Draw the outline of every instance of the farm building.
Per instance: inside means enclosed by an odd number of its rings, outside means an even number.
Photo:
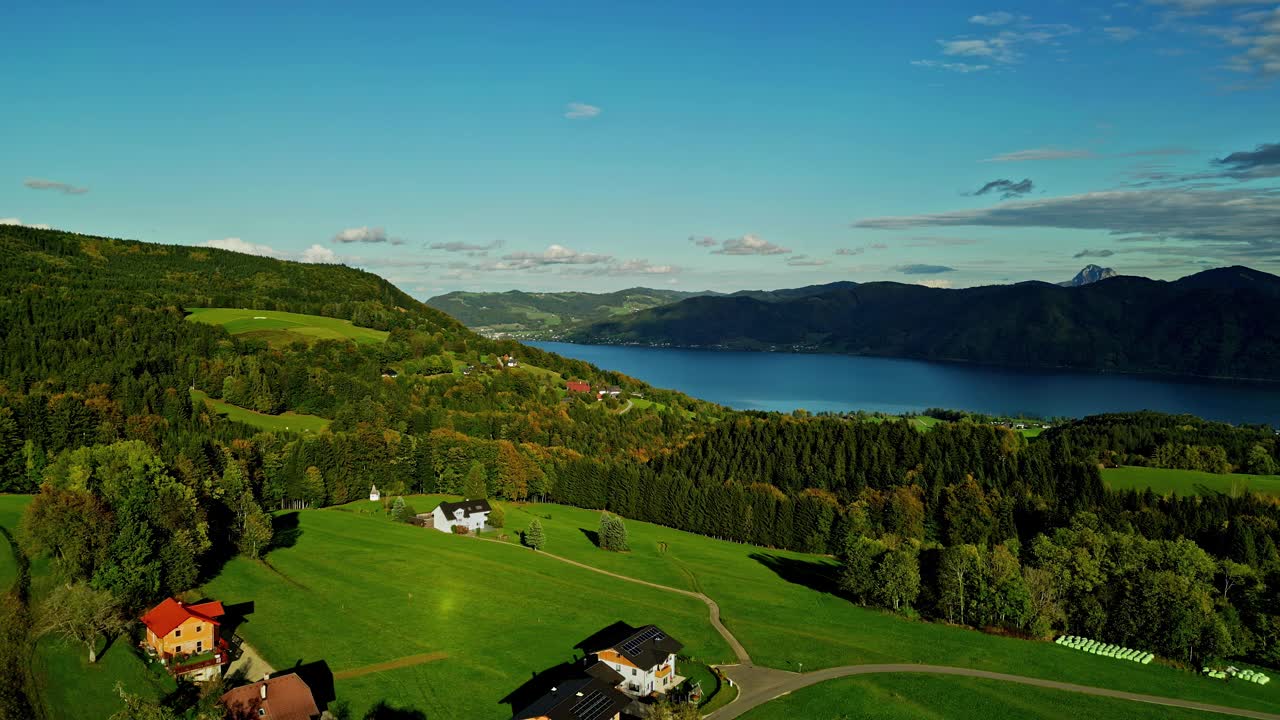
[[[433,528],[448,533],[454,532],[454,526],[464,527],[469,532],[477,532],[483,529],[491,511],[491,507],[487,500],[467,500],[456,502],[442,502],[433,512]]]
[[[609,387],[597,389],[597,394],[600,399],[606,396],[613,397],[618,397],[621,393],[621,389],[616,386],[607,386]]]
[[[380,500],[380,493],[375,484],[370,487],[369,500],[372,501],[376,501]]]
[[[145,648],[160,659],[173,675],[182,677],[193,682],[201,682],[214,679],[220,675],[222,666],[229,662],[229,650],[226,640],[219,636],[219,618],[226,614],[221,602],[214,601],[190,605],[173,598],[168,598],[142,616],[141,621],[147,629]]]
[[[575,380],[571,380],[566,383],[566,389],[570,392],[586,393],[590,391],[590,384],[584,381]]]
[[[227,711],[229,718],[261,718],[265,720],[314,720],[321,715],[311,689],[299,675],[291,673],[272,677],[267,677],[260,681],[236,688],[222,695],[221,700]]]
[[[620,689],[633,696],[663,694],[679,685],[684,679],[676,674],[676,655],[683,647],[682,643],[672,638],[655,625],[647,625],[605,648],[593,652],[597,660],[621,675],[623,679]]]

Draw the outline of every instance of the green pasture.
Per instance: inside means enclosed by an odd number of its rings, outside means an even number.
[[[233,421],[244,423],[263,430],[279,432],[286,431],[305,433],[321,432],[330,424],[329,419],[311,415],[296,413],[289,411],[276,415],[260,413],[210,397],[203,391],[192,389],[190,393],[193,401],[203,402],[217,414],[222,415]]]
[[[202,591],[228,604],[251,609],[237,631],[276,668],[323,660],[339,678],[334,685],[338,698],[349,702],[355,718],[380,701],[399,708],[414,708],[434,717],[509,718],[513,709],[501,701],[537,673],[574,658],[576,644],[619,620],[634,625],[657,622],[685,643],[687,653],[709,662],[724,662],[733,656],[728,646],[709,624],[705,605],[698,600],[614,579],[514,546],[461,537],[389,521],[365,501],[346,512],[334,509],[279,514],[279,523],[296,523],[294,545],[273,550],[262,563],[235,558]],[[440,659],[343,679],[342,672],[430,653],[444,654]],[[432,509],[434,504],[419,497],[405,499],[422,513]]]
[[[863,720],[917,720],[921,718],[946,718],[950,720],[989,720],[993,718],[1017,718],[1025,720],[1076,720],[1081,717],[1144,720],[1207,720],[1213,716],[1200,712],[982,679],[920,674],[885,674],[837,679],[799,690],[760,706],[742,716],[743,720],[842,720],[856,718]]]
[[[1159,495],[1176,494],[1183,496],[1211,493],[1222,493],[1235,496],[1248,492],[1280,497],[1280,476],[1273,475],[1267,476],[1240,474],[1220,474],[1198,471],[1144,467],[1127,466],[1102,469],[1103,480],[1113,489],[1117,490],[1150,488]]]
[[[911,621],[887,612],[861,608],[831,593],[839,569],[834,559],[721,541],[647,523],[627,521],[631,553],[612,553],[597,549],[585,532],[599,529],[599,512],[557,505],[507,505],[506,522],[509,531],[521,529],[535,516],[540,518],[547,536],[546,551],[611,571],[663,584],[704,592],[719,603],[723,621],[748,650],[756,663],[793,671],[865,663],[904,662],[953,665],[1280,713],[1280,694],[1275,687],[1238,683],[1227,685],[1199,675],[1159,665],[1139,666],[1075,651],[1054,644],[1002,637],[938,623]]]
[[[295,339],[309,340],[322,339],[350,340],[360,343],[381,343],[388,336],[387,332],[356,326],[349,320],[278,311],[228,308],[188,308],[188,320],[224,326],[232,335],[260,334],[270,342],[286,343]]]

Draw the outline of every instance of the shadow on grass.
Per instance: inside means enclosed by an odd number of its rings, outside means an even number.
[[[255,605],[253,601],[224,605],[225,614],[221,619],[220,633],[222,637],[229,638],[233,637],[240,626],[248,621],[248,616],[254,613]]]
[[[276,677],[293,674],[298,675],[308,686],[319,709],[323,711],[336,699],[333,674],[326,661],[322,660],[304,663],[299,659],[293,667],[273,673],[272,677]]]
[[[584,528],[579,528],[580,530],[593,545],[598,548],[600,547],[600,537],[598,532]]]
[[[267,552],[277,549],[294,547],[303,532],[299,526],[299,514],[296,510],[272,516],[272,524],[273,536],[271,544]]]
[[[380,700],[363,716],[363,720],[427,720],[427,715],[421,711],[409,708],[398,708],[391,705],[384,700]]]
[[[528,707],[552,689],[570,680],[582,677],[586,668],[586,657],[592,653],[615,645],[635,632],[635,628],[622,621],[617,621],[585,638],[572,647],[583,652],[582,656],[575,655],[569,660],[553,667],[532,673],[529,680],[500,700],[499,703],[509,705],[513,715],[523,709]]]
[[[752,553],[749,557],[767,567],[788,582],[806,587],[825,594],[838,595],[839,591],[836,566],[826,562],[800,559],[764,553]]]

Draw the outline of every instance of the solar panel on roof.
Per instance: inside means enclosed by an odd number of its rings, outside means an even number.
[[[640,647],[650,641],[660,639],[664,637],[663,631],[655,627],[651,627],[642,631],[636,635],[626,640],[622,645],[622,649],[626,655],[634,655],[639,651]]]
[[[597,690],[589,693],[571,708],[570,713],[579,720],[597,720],[606,716],[611,705],[610,700],[605,694]]]

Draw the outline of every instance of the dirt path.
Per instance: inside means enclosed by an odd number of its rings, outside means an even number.
[[[227,676],[243,671],[242,677],[251,682],[257,681],[268,675],[272,674],[276,671],[269,665],[251,645],[241,639],[240,647],[241,655],[229,664],[226,671]]]
[[[739,694],[730,704],[706,716],[706,720],[732,720],[754,708],[793,691],[831,679],[866,674],[907,673],[922,673],[979,678],[1099,696],[1262,720],[1280,720],[1280,715],[1197,702],[980,670],[946,666],[903,664],[872,664],[834,667],[802,674],[753,665],[747,651],[721,621],[719,606],[705,594],[655,583],[611,572],[547,552],[538,552],[543,556],[617,579],[700,599],[708,606],[712,625],[733,649],[740,664],[718,666],[739,689]],[[476,538],[482,541],[497,543],[520,549],[529,549],[507,542],[485,538]]]
[[[611,572],[544,551],[537,551],[542,555],[581,568],[617,579],[699,599],[708,606],[712,625],[731,647],[740,664],[746,665],[751,663],[751,659],[745,648],[721,622],[719,606],[709,597],[701,593],[659,584]],[[476,538],[481,541],[497,543],[519,549],[533,550],[512,543],[486,538]]]
[[[720,667],[740,688],[738,697],[728,705],[707,716],[707,720],[732,720],[761,705],[793,691],[831,679],[868,674],[901,673],[921,673],[979,678],[1085,694],[1262,720],[1280,720],[1280,715],[1197,702],[1094,687],[1042,679],[958,667],[904,664],[870,664],[830,668],[802,674],[748,665]]]
[[[413,666],[447,658],[449,654],[442,652],[433,652],[403,657],[382,663],[336,672],[333,676],[335,680],[343,680],[379,672]]]

